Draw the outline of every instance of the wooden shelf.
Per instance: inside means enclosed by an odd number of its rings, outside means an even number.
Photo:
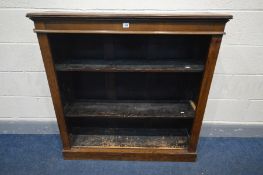
[[[90,147],[113,148],[148,148],[183,149],[187,148],[188,140],[188,134],[186,129],[153,129],[147,128],[149,129],[135,128],[84,128],[86,129],[75,128],[73,132],[82,133],[80,134],[72,134],[72,143],[73,147]]]
[[[201,72],[204,70],[204,66],[199,62],[198,62],[191,60],[146,60],[148,59],[142,60],[124,60],[126,59],[118,60],[92,60],[89,59],[85,60],[74,60],[65,62],[60,64],[56,64],[56,70],[59,71],[76,71],[99,72]]]
[[[76,102],[69,105],[65,108],[65,116],[68,117],[108,117],[131,118],[140,117],[144,118],[159,117],[167,117],[188,118],[193,118],[195,114],[194,110],[190,102],[186,102],[164,103],[152,103],[132,102],[134,103],[128,102]]]

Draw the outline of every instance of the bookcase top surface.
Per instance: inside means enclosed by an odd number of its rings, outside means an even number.
[[[122,12],[124,13],[116,12],[63,12],[48,11],[44,12],[39,12],[27,13],[27,15],[26,16],[32,19],[37,18],[85,18],[90,19],[88,18],[95,19],[112,19],[117,18],[123,19],[127,18],[142,19],[208,19],[227,20],[232,19],[232,15],[219,13],[203,12]]]

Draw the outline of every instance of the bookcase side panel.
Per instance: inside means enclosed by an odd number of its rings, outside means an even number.
[[[38,33],[37,35],[43,60],[49,85],[53,103],[59,128],[62,141],[64,150],[69,149],[70,149],[70,142],[69,135],[67,131],[67,128],[64,116],[63,109],[61,102],[60,93],[56,76],[55,68],[54,67],[50,45],[47,34],[42,34]],[[36,28],[43,28],[45,27],[44,23],[39,22],[35,24]]]
[[[194,120],[190,138],[189,142],[189,146],[188,150],[191,152],[195,152],[197,147],[198,141],[203,119],[207,101],[210,88],[216,63],[219,51],[222,38],[222,35],[216,35],[212,36],[208,52],[207,60],[205,65],[205,69],[202,80],[201,87],[197,104],[195,119]]]

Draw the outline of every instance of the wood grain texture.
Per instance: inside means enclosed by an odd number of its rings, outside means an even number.
[[[224,23],[220,22],[191,22],[193,21],[187,22],[158,22],[132,21],[128,20],[116,21],[94,21],[90,22],[80,21],[66,21],[62,20],[60,21],[56,21],[56,23],[49,21],[45,22],[46,29],[40,29],[36,28],[34,32],[45,33],[88,33],[109,34],[111,33],[116,34],[224,34]],[[123,28],[123,23],[129,23],[129,28]]]
[[[47,76],[51,94],[55,111],[58,122],[60,133],[62,140],[64,150],[65,149],[69,149],[70,147],[70,142],[69,135],[67,129],[66,123],[65,122],[63,108],[61,102],[60,93],[57,80],[56,77],[56,73],[53,62],[52,58],[52,54],[51,52],[48,38],[46,34],[39,34],[37,35],[44,64]],[[42,26],[44,25],[42,24],[36,24]]]
[[[161,149],[151,148],[153,149],[148,148],[144,149],[140,148],[104,148],[106,149],[100,148],[72,148],[69,150],[63,150],[63,153],[64,159],[69,160],[80,160],[78,159],[84,160],[88,159],[99,160],[132,160],[153,161],[175,161],[188,162],[192,162],[196,160],[196,153],[190,153],[185,149],[180,150],[176,149]]]
[[[110,33],[119,34],[202,34],[224,34],[224,26],[227,21],[233,17],[230,15],[207,13],[191,14],[186,13],[164,14],[122,14],[78,13],[50,13],[30,13],[26,16],[35,21],[45,21],[45,29],[41,29],[36,27],[35,32],[40,33],[89,33],[106,34]],[[129,23],[129,27],[125,28],[123,27],[123,23]]]
[[[208,55],[205,67],[205,71],[204,73],[198,100],[196,110],[196,115],[194,121],[193,127],[192,128],[191,135],[189,143],[189,150],[190,152],[194,152],[196,151],[200,132],[203,119],[207,101],[210,88],[216,63],[219,51],[222,38],[222,36],[214,36],[211,38],[211,42],[209,48]]]

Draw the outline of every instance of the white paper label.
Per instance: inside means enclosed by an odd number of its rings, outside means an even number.
[[[129,28],[129,23],[124,23],[122,24],[123,28]]]

